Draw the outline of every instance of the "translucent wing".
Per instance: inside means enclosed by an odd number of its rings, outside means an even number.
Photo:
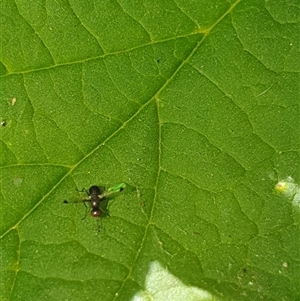
[[[126,185],[125,183],[121,183],[117,185],[116,185],[105,190],[99,197],[104,200],[109,200],[115,198],[117,196],[125,189]]]

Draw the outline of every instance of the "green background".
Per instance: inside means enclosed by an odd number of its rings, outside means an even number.
[[[299,300],[299,164],[299,2],[295,0],[203,1],[116,0],[106,1],[51,0],[47,1],[1,0],[1,61],[0,65],[1,143],[1,300],[130,300],[137,292],[147,290],[146,279],[152,262],[157,262],[185,285],[200,288],[219,300]],[[97,222],[89,216],[82,221],[85,211],[83,204],[64,205],[63,200],[79,199],[77,189],[88,188],[93,184],[111,186],[121,182],[129,183],[126,192],[108,204],[109,216],[100,220],[101,230],[97,233]],[[276,192],[276,183],[286,180],[292,187]]]

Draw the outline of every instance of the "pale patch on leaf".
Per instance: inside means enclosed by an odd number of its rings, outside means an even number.
[[[285,179],[281,181],[280,181],[276,184],[275,189],[277,192],[290,199],[292,199],[292,204],[296,210],[300,211],[300,186],[295,183],[293,178],[289,176]]]
[[[164,268],[157,262],[152,262],[145,282],[146,289],[137,293],[133,298],[132,301],[164,301],[168,300],[177,301],[187,300],[192,301],[212,301],[217,299],[209,293],[204,290],[192,286],[188,286],[184,284],[177,278]]]

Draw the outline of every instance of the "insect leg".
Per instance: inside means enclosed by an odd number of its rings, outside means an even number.
[[[89,190],[87,190],[84,188],[81,189],[83,190],[80,190],[76,188],[77,191],[80,192],[84,192],[88,195],[90,195],[88,191]]]
[[[85,199],[83,200],[82,200],[84,205],[86,209],[85,212],[85,216],[81,219],[84,220],[85,219],[87,214],[88,208],[85,203],[88,202],[90,202],[90,200]]]
[[[99,234],[101,227],[102,226],[98,224],[101,223],[102,220],[98,218],[97,219],[96,221],[97,225],[97,229],[96,229]]]

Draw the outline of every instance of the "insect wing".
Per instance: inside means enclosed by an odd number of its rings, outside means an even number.
[[[85,206],[86,206],[85,202],[90,202],[89,197],[90,199],[89,195],[86,195],[86,197],[82,197],[77,189],[77,193],[76,194],[74,190],[74,194],[71,195],[71,196],[64,200],[63,201],[64,204],[78,204],[80,203],[84,205]]]
[[[63,203],[66,204],[76,204],[80,203],[83,204],[87,209],[87,206],[85,202],[90,202],[90,200],[86,200],[83,199],[79,200],[70,200],[72,201],[67,200],[63,200]]]
[[[126,185],[125,183],[121,183],[117,185],[109,188],[102,194],[102,199],[110,200],[111,199],[115,198],[117,196],[125,189]]]

